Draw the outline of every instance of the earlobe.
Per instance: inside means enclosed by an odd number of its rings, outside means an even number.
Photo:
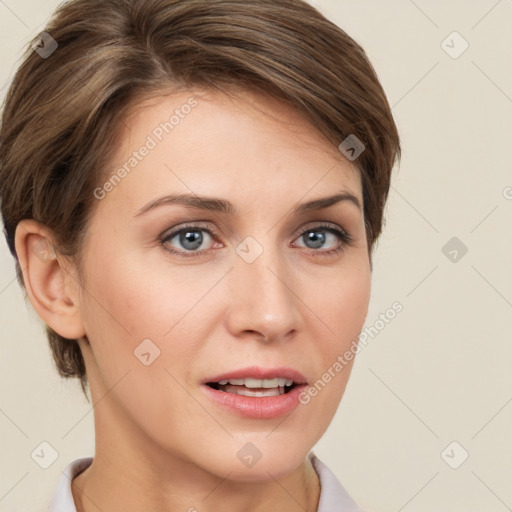
[[[29,300],[41,319],[59,335],[68,339],[78,339],[85,335],[78,302],[79,298],[77,291],[79,285],[69,285],[76,282],[64,265],[64,258],[60,257],[54,248],[54,238],[52,232],[45,225],[33,220],[26,219],[21,221],[16,228],[15,239],[15,247],[23,275],[23,279]]]

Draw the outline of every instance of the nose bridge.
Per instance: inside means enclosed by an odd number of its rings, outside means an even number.
[[[231,275],[231,285],[232,295],[230,307],[230,328],[237,332],[246,331],[258,332],[269,340],[286,336],[291,331],[298,328],[298,321],[297,298],[293,291],[294,286],[292,273],[287,265],[285,255],[271,245],[269,235],[265,247],[250,237],[242,242],[237,249],[237,255]]]

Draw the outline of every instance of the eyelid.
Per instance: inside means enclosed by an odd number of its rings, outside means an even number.
[[[319,220],[320,221],[313,221],[309,222],[304,226],[301,227],[296,233],[301,236],[304,232],[315,229],[326,228],[331,228],[348,234],[348,232],[341,226],[335,223],[327,221],[323,221]]]
[[[204,221],[192,221],[190,222],[186,222],[182,225],[179,225],[169,229],[165,230],[159,238],[161,239],[170,239],[171,235],[175,236],[183,231],[190,230],[203,230],[217,237],[221,236],[219,232],[211,223]]]

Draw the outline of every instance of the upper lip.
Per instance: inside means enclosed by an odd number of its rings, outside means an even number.
[[[236,370],[228,371],[203,380],[203,384],[212,383],[217,383],[224,380],[239,379],[249,378],[258,379],[266,379],[283,378],[293,380],[295,384],[307,384],[307,381],[303,374],[294,369],[285,367],[265,368],[253,366]]]

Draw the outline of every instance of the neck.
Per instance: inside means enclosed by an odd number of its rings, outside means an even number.
[[[218,512],[221,503],[223,512],[266,512],[270,510],[279,510],[283,512],[316,512],[320,494],[320,486],[317,474],[308,458],[293,472],[280,479],[273,479],[263,482],[239,482],[209,474],[199,468],[194,469],[184,464],[180,464],[186,471],[170,471],[163,475],[156,474],[153,468],[147,468],[142,465],[140,460],[128,463],[125,458],[103,458],[98,455],[90,466],[72,481],[72,490],[77,512],[96,512],[100,510],[107,512],[136,512],[150,508],[161,512],[179,510],[190,512]],[[169,466],[179,468],[179,461],[169,460]]]

